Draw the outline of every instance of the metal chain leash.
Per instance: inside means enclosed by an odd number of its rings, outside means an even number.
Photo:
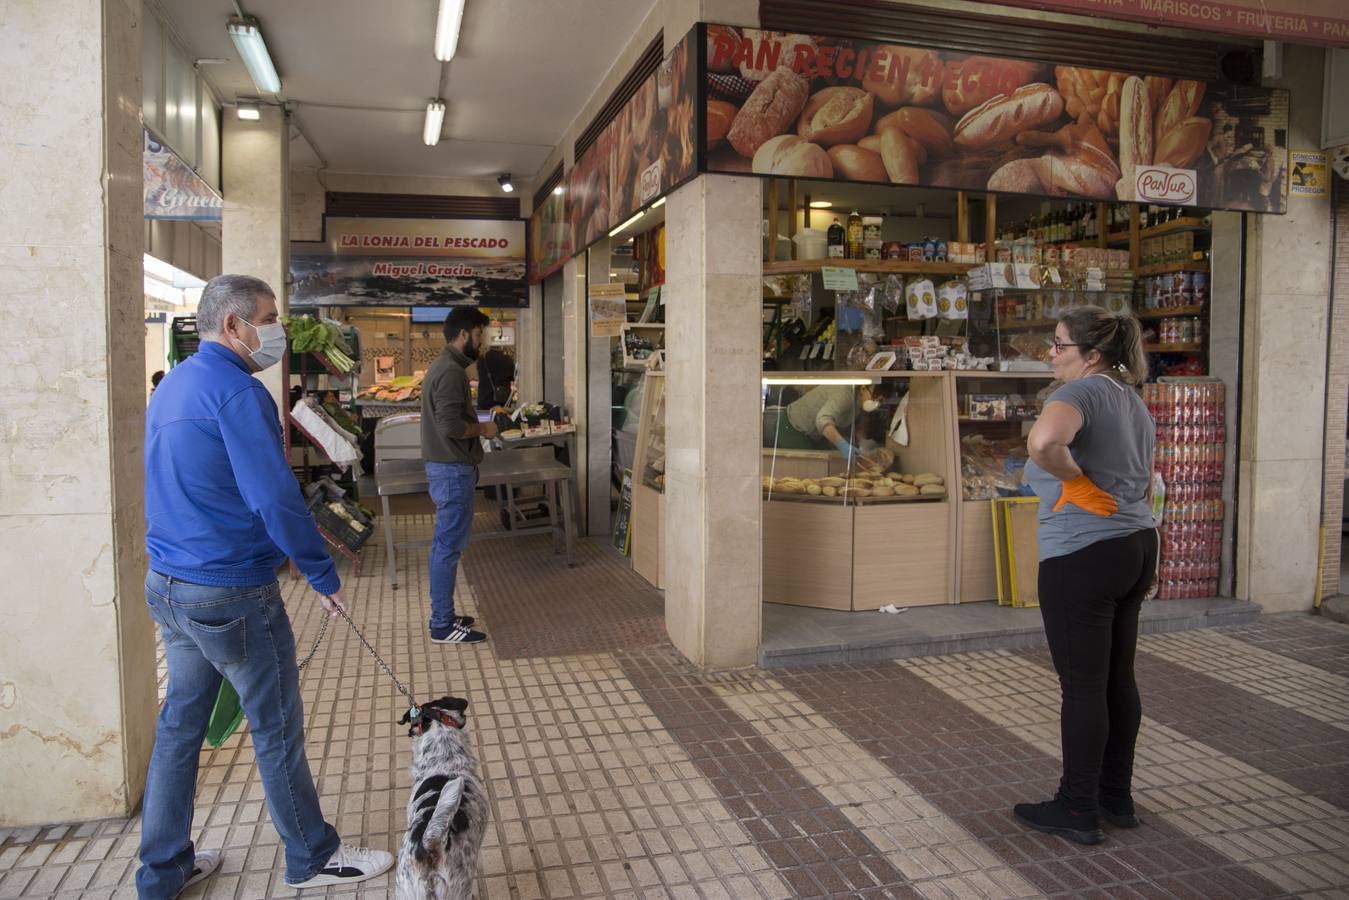
[[[408,700],[412,710],[419,710],[419,705],[410,691],[394,674],[389,666],[365,637],[344,609],[338,608],[338,612],[353,630],[358,638],[380,667],[398,689]],[[305,659],[298,664],[298,669],[303,669],[312,659],[316,653],[323,639],[332,615],[322,615],[319,631],[311,648]]]

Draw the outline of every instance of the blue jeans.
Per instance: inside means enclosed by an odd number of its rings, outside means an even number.
[[[322,869],[340,844],[336,830],[324,820],[303,745],[303,719],[293,632],[276,583],[254,588],[211,587],[187,583],[151,571],[145,581],[147,603],[164,641],[169,679],[167,694],[160,712],[144,797],[137,887],[140,898],[170,898],[177,894],[193,869],[194,851],[191,833],[199,756],[222,675],[237,689],[247,719],[270,816],[284,843],[288,883],[303,882]]]
[[[459,561],[468,543],[474,512],[474,498],[478,475],[476,466],[465,463],[444,463],[428,461],[425,465],[430,496],[436,508],[434,534],[429,556],[429,583],[432,610],[429,624],[432,629],[448,629],[454,621],[454,593]]]

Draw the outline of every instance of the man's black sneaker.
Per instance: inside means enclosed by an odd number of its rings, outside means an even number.
[[[1140,824],[1133,801],[1128,799],[1121,800],[1102,797],[1099,803],[1102,818],[1114,827],[1123,828],[1138,828]]]
[[[485,641],[487,637],[484,633],[467,628],[457,623],[445,629],[432,628],[430,632],[431,642],[440,644],[451,643],[476,644]]]
[[[471,627],[476,621],[473,616],[462,616],[456,615],[454,618],[454,623],[465,628]]]
[[[1056,799],[1039,803],[1018,803],[1013,810],[1016,817],[1038,831],[1059,836],[1083,844],[1097,844],[1105,839],[1096,815],[1073,812]]]

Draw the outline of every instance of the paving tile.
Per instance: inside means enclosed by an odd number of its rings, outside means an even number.
[[[1107,844],[1085,849],[1023,830],[1007,812],[1012,803],[1050,791],[1057,776],[1057,688],[1042,653],[978,653],[884,664],[700,673],[685,664],[664,638],[663,601],[596,542],[581,542],[576,570],[563,570],[545,538],[472,544],[456,602],[481,620],[493,640],[477,648],[440,648],[425,638],[425,553],[401,554],[402,590],[388,589],[380,547],[368,549],[365,576],[346,580],[356,622],[418,695],[452,692],[470,699],[470,733],[489,789],[490,815],[477,894],[484,898],[647,897],[730,898],[847,897],[1342,897],[1349,893],[1349,744],[1349,629],[1303,616],[1275,616],[1254,624],[1144,637],[1139,666],[1147,716],[1139,747],[1139,803],[1146,825],[1132,832],[1110,831]],[[404,824],[411,745],[396,721],[404,701],[348,629],[332,629],[300,683],[307,721],[306,747],[326,811],[354,841],[395,850]],[[199,759],[197,820],[199,845],[226,849],[222,872],[187,899],[287,897],[279,838],[268,820],[247,727]],[[0,898],[134,898],[138,818],[0,830]],[[321,612],[305,584],[286,580],[283,593],[302,649],[317,633]],[[305,896],[388,897],[388,878]],[[400,536],[426,534],[430,518],[418,514],[396,520]]]

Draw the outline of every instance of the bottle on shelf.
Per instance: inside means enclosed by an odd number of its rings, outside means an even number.
[[[848,215],[846,236],[847,240],[847,259],[863,259],[863,252],[864,230],[862,218],[858,211],[854,210]]]
[[[827,231],[827,256],[832,259],[840,259],[846,256],[846,241],[845,230],[836,215]]]

